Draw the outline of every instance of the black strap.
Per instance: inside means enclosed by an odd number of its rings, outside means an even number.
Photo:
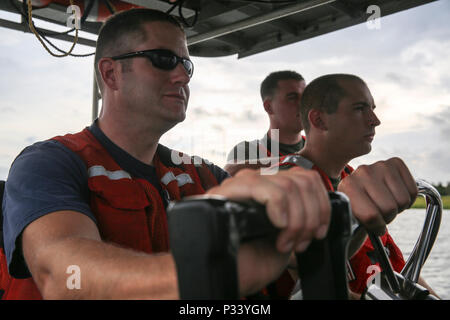
[[[352,172],[352,170],[350,169],[351,168],[346,165],[344,168],[344,171],[348,174],[350,175]]]

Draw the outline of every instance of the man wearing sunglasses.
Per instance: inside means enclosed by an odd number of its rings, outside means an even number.
[[[194,70],[188,51],[184,31],[176,20],[161,12],[145,9],[136,9],[117,14],[105,23],[99,34],[95,58],[96,74],[102,97],[102,108],[99,118],[89,127],[78,133],[61,136],[27,147],[14,162],[5,188],[4,213],[5,252],[10,274],[23,280],[11,279],[10,288],[5,294],[6,298],[27,299],[31,298],[144,299],[175,299],[179,297],[177,263],[169,250],[166,210],[168,202],[189,195],[208,193],[239,200],[253,199],[266,205],[270,220],[281,229],[276,242],[263,240],[241,246],[238,257],[240,288],[242,296],[254,293],[279,276],[286,266],[290,252],[304,250],[312,238],[324,237],[328,227],[330,208],[327,195],[317,175],[299,168],[271,176],[261,176],[256,172],[248,171],[230,179],[226,172],[211,164],[174,163],[173,158],[181,155],[159,144],[160,137],[178,123],[184,121],[190,92],[188,85]],[[296,192],[305,200],[289,195],[288,189]],[[193,159],[182,154],[181,159]],[[80,286],[76,286],[78,275]]]
[[[173,163],[173,151],[159,144],[160,136],[185,119],[193,66],[190,61],[184,32],[178,22],[164,13],[147,9],[136,9],[117,14],[105,23],[98,36],[95,62],[97,79],[102,95],[102,109],[98,120],[81,132],[53,138],[28,147],[16,158],[8,176],[3,203],[5,255],[10,275],[24,280],[13,279],[5,296],[20,299],[36,298],[137,299],[179,299],[177,264],[169,249],[166,211],[167,201],[179,199],[187,195],[206,193],[224,196],[236,200],[252,200],[265,204],[270,221],[281,230],[275,241],[264,240],[250,242],[240,247],[238,257],[239,290],[242,296],[258,291],[280,275],[288,263],[291,253],[303,251],[313,238],[323,238],[327,232],[330,216],[330,206],[325,189],[317,172],[295,168],[272,175],[260,175],[257,171],[243,170],[230,179],[220,168],[203,163],[197,167],[187,161],[180,164]],[[384,224],[382,212],[366,215],[373,228],[382,228]]]

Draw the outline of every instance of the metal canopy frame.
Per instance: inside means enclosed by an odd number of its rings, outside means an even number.
[[[184,0],[182,10],[183,17],[191,24],[195,18],[195,10],[198,10],[197,22],[192,26],[185,28],[190,52],[192,56],[215,57],[237,54],[239,58],[276,48],[364,22],[369,18],[370,14],[366,12],[368,7],[372,5],[378,6],[382,17],[438,0],[294,0],[290,2],[277,0],[262,2],[247,0]],[[66,6],[52,3],[46,7],[32,9],[34,18],[64,26],[67,18]],[[122,2],[165,11],[172,6],[167,1],[159,0],[123,0]],[[0,26],[25,32],[30,32],[25,22],[21,23],[0,19]],[[80,29],[92,34],[97,35],[102,22],[87,19]],[[0,10],[17,13],[16,9],[12,4],[20,8],[23,4],[18,0],[2,0],[0,4]],[[73,35],[47,35],[60,40],[73,41]],[[95,40],[79,38],[79,44],[95,47]],[[170,13],[175,16],[179,16],[178,10],[174,10]],[[40,30],[51,32],[51,30]]]

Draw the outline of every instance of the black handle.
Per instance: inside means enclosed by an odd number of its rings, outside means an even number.
[[[168,210],[169,239],[171,250],[176,264],[180,297],[182,299],[235,299],[239,298],[236,261],[239,243],[237,231],[230,216],[224,208],[225,200],[205,197],[192,197],[192,198],[170,204]]]
[[[335,193],[329,193],[332,211],[329,229],[326,238],[322,240],[313,240],[305,252],[297,254],[298,270],[301,284],[303,300],[348,300],[348,291],[347,268],[346,264],[348,256],[348,244],[351,237],[351,226],[353,222],[348,199],[344,194],[337,192]]]

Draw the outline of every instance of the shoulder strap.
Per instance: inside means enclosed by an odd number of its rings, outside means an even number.
[[[198,166],[195,166],[203,188],[205,191],[217,185],[218,185],[218,181],[209,168],[203,161],[202,164]]]
[[[184,171],[188,172],[194,170],[193,168],[188,168],[189,165],[195,167],[195,170],[198,175],[202,186],[204,190],[207,190],[218,184],[217,180],[207,165],[207,161],[202,158],[195,156],[189,156],[177,151],[171,149],[167,147],[160,144],[158,148],[157,152],[163,164],[168,167],[177,167]],[[182,163],[173,163],[172,158],[174,152],[178,161]],[[186,159],[188,163],[184,163]]]
[[[354,170],[351,166],[347,164],[344,168],[345,175],[342,175],[341,177],[342,179],[351,174]]]
[[[283,156],[280,159],[280,165],[284,165],[297,166],[301,167],[305,169],[311,169],[314,167],[314,163],[307,159],[302,156],[301,156],[297,154],[293,155],[289,155]]]
[[[60,142],[80,157],[80,158],[86,165],[89,174],[105,173],[107,171],[111,171],[115,172],[116,170],[123,171],[121,174],[128,175],[119,165],[111,155],[105,148],[89,130],[86,128],[83,130],[75,134],[67,134],[63,136],[57,136],[51,139]]]

